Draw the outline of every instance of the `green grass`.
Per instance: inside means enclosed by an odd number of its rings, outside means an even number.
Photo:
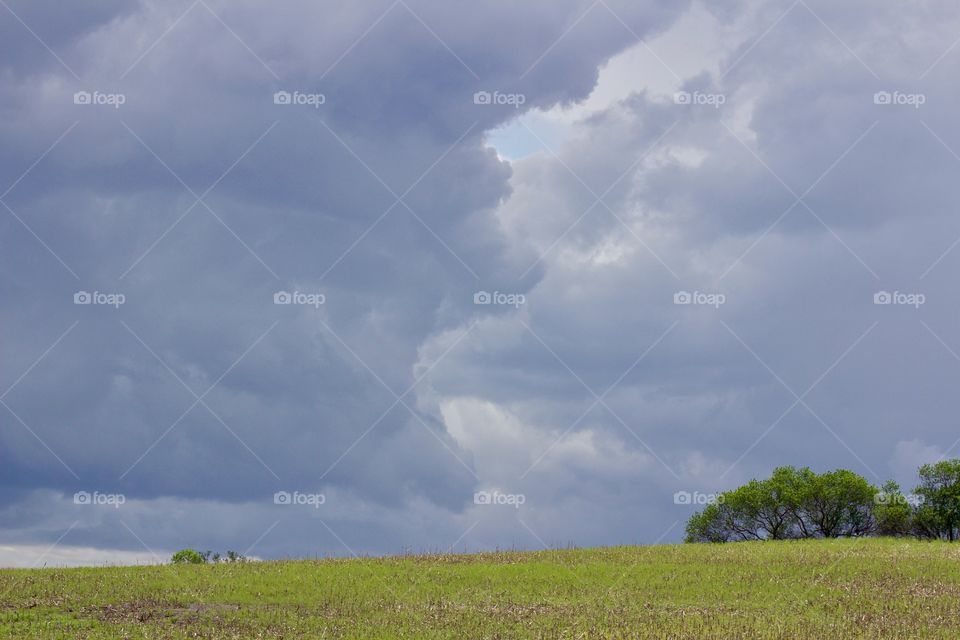
[[[653,546],[529,552],[410,556],[374,559],[264,562],[216,565],[17,570],[0,570],[0,637],[85,638],[704,638],[960,638],[960,545],[906,540],[849,540]]]

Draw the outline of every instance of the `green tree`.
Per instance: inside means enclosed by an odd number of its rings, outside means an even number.
[[[856,473],[841,469],[818,475],[808,468],[785,467],[776,468],[770,478],[765,480],[754,480],[734,490],[721,494],[717,502],[691,517],[687,526],[687,540],[691,542],[719,542],[749,540],[863,536],[872,533],[876,528],[875,498],[879,490]]]
[[[686,542],[708,542],[713,543],[728,542],[734,539],[748,539],[743,536],[738,536],[737,527],[732,525],[728,521],[732,514],[730,508],[721,503],[709,504],[702,512],[694,514],[687,523],[686,530]]]
[[[930,537],[944,538],[953,541],[960,537],[960,460],[954,459],[921,466],[919,470],[920,484],[913,492],[924,500],[917,514],[919,530]]]
[[[176,564],[203,564],[207,561],[203,554],[195,550],[187,548],[189,549],[183,549],[173,554],[171,558],[171,563]]]
[[[875,499],[876,503],[873,510],[876,523],[876,532],[883,536],[901,536],[909,534],[913,527],[913,521],[914,509],[896,482],[891,480],[885,483]]]
[[[817,536],[830,538],[863,536],[872,532],[875,527],[873,512],[878,489],[870,484],[866,479],[851,471],[841,469],[814,476],[805,508],[805,515]]]

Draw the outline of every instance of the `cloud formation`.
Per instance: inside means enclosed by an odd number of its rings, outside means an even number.
[[[945,2],[917,8],[770,2],[691,3],[621,2],[484,3],[466,8],[431,2],[284,4],[114,2],[65,13],[46,3],[11,3],[0,12],[0,32],[11,47],[0,75],[3,260],[0,309],[5,330],[0,528],[17,550],[48,545],[157,554],[185,546],[245,550],[259,558],[431,549],[675,541],[692,506],[673,504],[675,491],[720,491],[779,464],[850,468],[875,481],[903,475],[923,455],[956,453],[949,390],[960,363],[953,291],[957,154],[955,18]],[[81,491],[125,497],[122,506],[75,503]],[[523,503],[477,504],[477,495],[523,496]],[[324,499],[281,504],[277,492]]]

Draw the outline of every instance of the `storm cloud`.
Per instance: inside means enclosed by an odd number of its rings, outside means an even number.
[[[851,468],[877,483],[891,476],[910,486],[913,466],[957,451],[951,391],[960,369],[956,275],[958,157],[956,11],[949,3],[878,7],[868,2],[578,2],[390,3],[118,2],[70,8],[7,0],[0,10],[0,138],[3,335],[0,519],[4,563],[32,564],[55,542],[62,562],[161,558],[177,547],[235,549],[260,557],[677,541],[692,507],[674,495],[718,492],[782,464]]]

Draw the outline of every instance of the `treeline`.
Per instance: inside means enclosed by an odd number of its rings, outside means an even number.
[[[754,480],[734,490],[719,494],[713,502],[691,517],[686,528],[686,542],[718,542],[872,536],[911,536],[921,539],[960,540],[960,460],[947,460],[919,467],[919,485],[910,494],[904,494],[896,482],[890,481],[878,488],[856,473],[843,469],[817,474],[808,468],[778,467],[767,480]]]

